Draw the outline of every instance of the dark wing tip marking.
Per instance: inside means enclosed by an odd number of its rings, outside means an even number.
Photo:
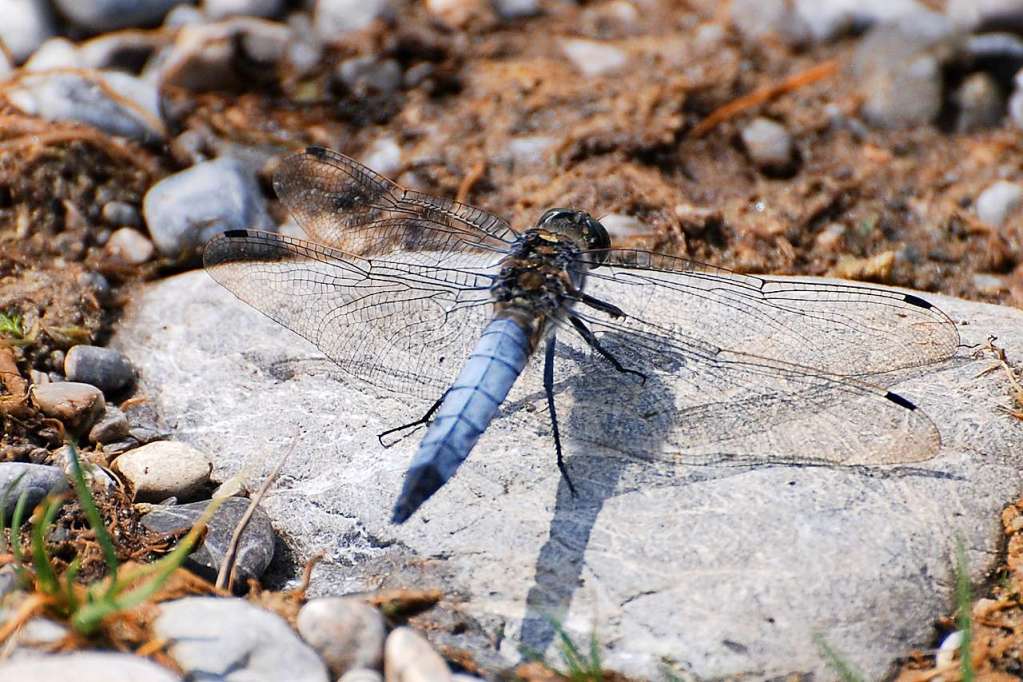
[[[890,401],[902,407],[912,411],[917,409],[916,405],[901,395],[889,391],[885,393],[885,398]]]
[[[905,302],[925,309],[929,309],[934,308],[932,304],[920,297],[910,294],[906,294],[904,297]]]
[[[309,146],[305,148],[305,153],[318,159],[322,159],[326,158],[328,154],[328,150],[326,148],[318,146]]]
[[[224,237],[229,238],[244,238],[250,236],[250,231],[243,229],[234,229],[232,230],[227,230],[223,232]]]

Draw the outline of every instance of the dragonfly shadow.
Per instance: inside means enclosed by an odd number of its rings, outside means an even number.
[[[659,452],[678,417],[672,389],[653,374],[642,382],[616,372],[602,359],[573,360],[579,362],[581,371],[562,384],[562,393],[568,393],[573,400],[563,430],[568,445],[566,463],[568,473],[576,489],[575,496],[564,478],[559,483],[549,535],[536,560],[534,582],[528,593],[520,640],[523,652],[527,657],[542,656],[557,636],[558,626],[568,612],[574,593],[581,581],[586,551],[595,524],[607,500],[621,493],[625,470],[644,466],[644,453]],[[605,345],[615,347],[612,339],[604,338]]]

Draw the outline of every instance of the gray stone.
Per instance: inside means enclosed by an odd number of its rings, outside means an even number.
[[[144,76],[149,80],[165,86],[172,85],[195,91],[234,89],[250,86],[255,65],[271,68],[287,54],[288,46],[293,39],[291,30],[285,24],[248,17],[236,17],[209,24],[185,25],[178,30],[174,43],[166,48],[146,66]],[[239,61],[252,65],[248,70],[238,70]]]
[[[0,568],[0,602],[3,602],[5,597],[15,591],[18,586],[18,579],[16,570],[13,565],[8,564]],[[0,512],[6,516],[5,510]],[[0,495],[4,494],[0,491]]]
[[[26,113],[55,121],[74,121],[91,125],[110,134],[122,136],[145,142],[163,139],[165,129],[159,113],[159,95],[155,86],[128,74],[114,71],[97,71],[61,72],[28,73],[6,92],[14,105]]]
[[[387,637],[384,656],[385,664],[386,682],[451,682],[452,677],[447,665],[441,656],[436,653],[428,641],[411,628],[403,626],[395,629]]]
[[[959,132],[970,132],[998,125],[1005,112],[1005,101],[995,80],[988,73],[978,72],[968,76],[952,95],[958,107],[956,127]]]
[[[932,123],[941,111],[944,84],[942,72],[943,64],[958,50],[958,38],[952,26],[943,16],[926,12],[921,12],[897,21],[877,26],[858,45],[853,60],[853,72],[860,82],[860,90],[864,96],[863,115],[872,125],[888,128],[902,128]]]
[[[82,287],[90,292],[96,297],[97,301],[103,302],[108,301],[111,293],[110,285],[107,279],[100,273],[91,271],[81,273],[76,279],[76,282]]]
[[[108,405],[103,416],[91,429],[88,436],[89,442],[104,444],[120,441],[128,437],[130,428],[126,415],[119,408]]]
[[[68,486],[64,473],[59,468],[43,465],[18,462],[0,462],[0,513],[5,521],[9,522],[21,493],[27,493],[25,512],[25,520],[34,508],[47,494],[63,492]]]
[[[504,19],[511,20],[538,15],[542,9],[539,0],[493,0],[493,5],[499,16]]]
[[[212,467],[210,459],[203,453],[187,444],[173,441],[156,441],[122,454],[113,463],[114,468],[124,476],[132,486],[137,500],[155,502],[171,497],[187,498],[193,496],[208,482]]]
[[[763,170],[778,172],[783,171],[791,166],[794,156],[794,149],[792,136],[784,126],[770,119],[757,117],[742,129],[741,136],[744,145],[753,163]]]
[[[309,600],[298,613],[296,624],[299,633],[327,664],[332,674],[337,676],[356,669],[378,669],[382,666],[386,627],[382,614],[377,609],[354,597],[335,597]]]
[[[64,16],[79,27],[95,32],[104,32],[122,28],[151,26],[159,23],[171,8],[189,0],[149,0],[142,2],[135,0],[53,0],[55,6]]]
[[[384,677],[379,671],[368,669],[356,669],[348,672],[341,676],[338,682],[384,682]]]
[[[106,407],[102,390],[90,384],[75,382],[61,382],[38,385],[32,393],[33,402],[45,415],[62,421],[67,429],[78,432],[87,432],[103,413]]]
[[[113,393],[131,386],[135,379],[135,369],[129,360],[115,349],[79,344],[69,349],[63,363],[64,372],[69,381],[86,383],[96,387],[107,393]]]
[[[948,0],[945,6],[945,13],[964,30],[971,32],[979,30],[1018,30],[1023,29],[1023,0]]]
[[[174,258],[190,255],[216,234],[226,230],[247,228],[270,229],[273,223],[266,211],[264,199],[253,174],[241,163],[231,158],[222,158],[202,163],[159,181],[146,193],[143,204],[143,213],[152,238],[161,255]]]
[[[914,0],[735,0],[731,3],[731,17],[733,22],[746,37],[755,39],[767,34],[774,34],[791,44],[799,44],[811,41],[822,42],[831,40],[853,30],[861,30],[878,23],[915,15],[927,9],[925,4]]]
[[[196,25],[204,23],[206,19],[205,14],[199,9],[190,5],[178,5],[171,10],[165,17],[163,25],[169,28],[177,28],[188,25]]]
[[[281,14],[285,5],[285,0],[203,0],[203,10],[208,18],[217,20],[233,16],[275,17]]]
[[[223,682],[241,682],[249,680],[287,680],[291,682],[326,682],[328,678],[326,668],[316,655],[279,616],[239,599],[203,597],[189,597],[160,604],[160,613],[153,625],[155,635],[171,642],[168,653],[189,678]]]
[[[47,0],[0,0],[0,16],[4,17],[0,25],[0,39],[17,63],[23,62],[56,31]]]
[[[601,217],[600,222],[607,230],[612,240],[637,236],[650,233],[650,227],[642,221],[634,216],[623,214],[612,213]]]
[[[30,57],[22,67],[27,71],[43,71],[51,69],[72,68],[79,66],[79,55],[76,46],[68,39],[58,36],[46,40]]]
[[[890,387],[917,403],[941,432],[942,450],[930,460],[902,466],[840,467],[767,463],[755,466],[677,462],[667,471],[649,457],[624,456],[624,450],[658,452],[662,441],[656,396],[662,391],[686,391],[686,379],[634,388],[614,372],[560,355],[555,377],[566,464],[580,493],[572,497],[555,466],[539,365],[528,365],[504,409],[453,479],[402,527],[389,524],[390,511],[421,432],[382,450],[375,434],[421,416],[430,404],[358,384],[321,358],[317,350],[235,299],[201,272],[191,272],[135,289],[112,343],[140,363],[146,393],[182,439],[216,454],[215,472],[222,480],[249,466],[250,450],[238,446],[239,439],[284,451],[300,428],[312,434],[282,471],[281,489],[264,499],[264,507],[294,555],[296,577],[306,559],[325,548],[310,597],[413,584],[435,586],[459,599],[460,636],[430,629],[431,637],[473,652],[488,674],[520,659],[521,644],[557,660],[557,643],[547,618],[555,618],[577,642],[588,642],[598,613],[598,639],[615,645],[602,653],[605,667],[645,679],[659,677],[663,658],[701,678],[766,677],[802,671],[831,679],[813,636],[819,632],[869,679],[881,679],[895,658],[932,642],[934,619],[948,610],[955,539],[962,536],[977,577],[996,561],[1000,508],[1017,497],[1023,482],[1023,425],[998,411],[1010,394],[1004,379],[964,348],[956,360],[909,373]],[[1023,356],[1023,312],[932,294],[920,294],[959,321],[963,344],[980,344],[993,334],[1011,357]],[[640,288],[615,303],[627,311],[649,305]],[[749,329],[742,342],[769,351],[772,338]],[[706,324],[728,324],[729,307]]]
[[[250,504],[249,499],[230,497],[223,502],[210,521],[202,544],[190,555],[187,564],[190,568],[212,580],[216,577],[238,523]],[[235,564],[235,584],[241,586],[250,578],[259,578],[267,568],[274,555],[274,533],[268,515],[258,506],[241,537]],[[147,528],[160,533],[175,533],[187,530],[198,520],[209,504],[208,500],[187,504],[162,507],[143,517],[142,522]]]
[[[393,136],[385,136],[377,140],[367,149],[362,158],[364,164],[382,175],[389,176],[396,174],[401,168],[402,151],[400,146]]]
[[[110,201],[103,205],[101,212],[101,216],[107,224],[116,227],[141,227],[142,223],[140,214],[138,210],[134,205],[121,201]]]
[[[43,617],[35,617],[30,619],[0,645],[0,660],[11,659],[18,659],[43,656],[47,650],[51,650],[70,634],[68,627],[64,625]],[[12,609],[0,608],[0,624],[4,623],[13,613]]]
[[[502,159],[506,158],[513,164],[520,167],[526,168],[544,163],[550,150],[556,146],[558,140],[551,136],[539,135],[510,138],[505,152],[498,157]]]
[[[143,658],[127,654],[90,651],[82,651],[70,654],[23,658],[0,663],[0,679],[39,682],[66,682],[70,680],[77,682],[111,682],[115,680],[137,682],[182,682],[181,678],[165,668]]]
[[[338,65],[337,72],[338,79],[353,93],[359,96],[364,96],[368,94],[389,94],[398,89],[402,82],[402,70],[397,61],[390,59],[380,60],[372,56],[361,56],[344,60]]]
[[[375,20],[389,18],[394,15],[394,10],[389,0],[316,0],[313,11],[314,28],[321,39],[327,42],[339,40],[344,34],[366,28]]]
[[[620,71],[628,62],[628,55],[621,49],[611,44],[591,40],[566,38],[561,40],[561,49],[574,66],[586,77],[599,77]]]
[[[976,208],[977,216],[984,222],[993,227],[1001,227],[1008,219],[1023,203],[1023,187],[1018,183],[1005,180],[1001,180],[994,183],[981,192],[976,201]]]
[[[101,35],[77,45],[77,54],[80,61],[78,66],[96,69],[109,69],[138,74],[146,63],[167,40],[166,35],[160,32],[137,30],[124,30]]]
[[[144,263],[150,260],[154,254],[155,248],[151,241],[135,229],[125,227],[114,231],[109,238],[104,249],[107,256],[125,263],[137,265]]]

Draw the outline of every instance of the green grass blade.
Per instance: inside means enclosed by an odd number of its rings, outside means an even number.
[[[22,472],[12,481],[8,485],[4,487],[3,493],[0,497],[0,553],[7,553],[6,524],[6,515],[2,510],[6,508],[10,493],[18,486],[25,476],[27,472]],[[16,530],[12,525],[11,533],[13,538],[13,534]]]
[[[81,567],[81,555],[77,555],[72,561],[63,575],[64,583],[64,600],[68,607],[68,612],[76,612],[80,606],[79,600],[74,589],[74,584]]]
[[[113,613],[132,608],[145,601],[158,591],[177,568],[183,564],[207,524],[219,507],[228,498],[219,498],[211,501],[202,515],[170,554],[146,567],[144,571],[133,572],[133,577],[137,578],[141,575],[150,575],[150,579],[144,584],[127,592],[121,592],[130,581],[123,576],[111,576],[111,584],[102,595],[93,594],[93,599],[72,616],[71,623],[74,629],[84,634],[88,634],[96,630],[104,618]]]
[[[972,662],[971,651],[972,629],[972,599],[969,572],[964,543],[960,536],[956,542],[956,561],[955,572],[957,615],[957,626],[962,635],[960,647],[960,663],[962,682],[972,682],[975,678]]]
[[[32,529],[31,540],[34,567],[39,590],[51,596],[59,595],[61,590],[59,581],[53,568],[46,546],[46,535],[63,503],[62,498],[50,496],[43,503],[39,520],[35,522]]]
[[[115,576],[119,566],[112,540],[94,500],[81,468],[76,445],[68,440],[70,466],[73,484],[77,497],[91,529],[95,534],[102,551],[109,575]],[[111,587],[115,583],[111,581]]]
[[[815,633],[813,637],[814,641],[827,665],[832,668],[843,682],[865,682],[865,678],[862,675],[853,665],[842,658],[828,643],[820,633]]]
[[[19,535],[23,520],[25,510],[27,503],[28,491],[26,490],[20,494],[12,516],[11,535],[11,550],[17,565],[23,567],[25,563]]]

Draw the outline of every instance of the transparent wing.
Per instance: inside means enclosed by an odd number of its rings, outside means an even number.
[[[624,365],[648,375],[642,387],[605,366],[604,372],[592,372],[593,359],[582,340],[568,328],[558,332],[567,358],[587,378],[578,385],[574,413],[572,435],[673,465],[688,462],[782,461],[873,465],[918,462],[932,457],[940,447],[940,434],[926,415],[903,397],[866,383],[863,379],[897,369],[924,365],[952,357],[960,342],[954,323],[938,309],[912,295],[868,286],[777,280],[747,276],[677,258],[637,251],[610,251],[607,264],[589,273],[585,293],[621,308],[627,316],[616,319],[580,304],[573,310]],[[636,429],[645,430],[645,438],[636,438]]]
[[[208,243],[204,252],[204,265],[212,277],[239,298],[282,325],[308,339],[346,372],[380,388],[431,400],[440,397],[451,383],[491,316],[490,286],[493,280],[486,263],[493,260],[493,253],[457,254],[465,267],[425,266],[417,260],[421,253],[397,250],[381,258],[361,258],[333,248],[280,235],[249,230],[235,230],[219,235]]]
[[[395,251],[407,252],[407,261],[456,267],[477,262],[474,254],[481,252],[504,252],[516,235],[506,221],[471,206],[405,189],[346,156],[323,148],[311,147],[283,159],[274,175],[274,189],[292,215],[309,236],[318,242],[351,254],[365,257],[390,254]],[[471,254],[462,262],[464,253]]]

